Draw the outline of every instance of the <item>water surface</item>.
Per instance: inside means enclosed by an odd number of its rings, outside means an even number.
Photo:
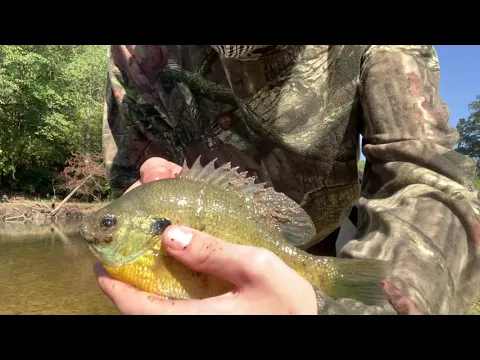
[[[95,259],[81,239],[76,231],[78,222],[52,224],[16,223],[0,223],[0,314],[119,314],[111,302],[102,292],[98,286],[93,270]]]

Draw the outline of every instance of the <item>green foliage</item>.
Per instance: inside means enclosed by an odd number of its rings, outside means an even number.
[[[54,169],[45,168],[35,169],[25,169],[21,168],[17,170],[17,175],[9,181],[10,187],[11,190],[18,191],[29,194],[38,194],[44,197],[52,192],[52,180],[55,175]]]
[[[477,174],[477,176],[475,180],[474,181],[474,185],[477,191],[478,191],[479,196],[480,198],[480,174]]]
[[[460,139],[455,150],[458,152],[468,156],[477,162],[477,176],[473,183],[480,195],[480,95],[477,95],[476,99],[468,105],[471,112],[467,119],[462,118],[459,121],[456,128],[460,135]]]
[[[360,160],[358,164],[358,169],[362,171],[363,172],[365,168],[365,160]]]
[[[107,46],[65,45],[16,45],[14,46],[0,46],[0,172],[2,188],[7,188],[35,192],[46,187],[52,189],[53,172],[63,169],[66,160],[72,152],[101,152],[101,126],[107,67]]]
[[[474,159],[477,163],[477,168],[480,169],[480,95],[477,95],[476,100],[469,104],[469,108],[471,113],[467,119],[461,118],[457,125],[457,130],[460,135],[460,140],[457,146],[457,151]]]

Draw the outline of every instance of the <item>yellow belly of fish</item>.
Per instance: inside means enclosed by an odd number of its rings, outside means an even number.
[[[175,299],[188,299],[192,298],[199,299],[216,296],[229,292],[233,289],[233,285],[221,279],[194,271],[186,267],[182,264],[165,253],[156,249],[148,251],[136,261],[126,265],[115,267],[103,265],[107,272],[116,279],[134,286],[140,290],[159,295],[166,298]]]

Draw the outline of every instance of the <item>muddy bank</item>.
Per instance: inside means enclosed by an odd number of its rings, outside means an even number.
[[[39,221],[52,220],[51,212],[53,209],[51,203],[45,202],[11,202],[0,204],[0,222],[7,222],[30,221]],[[58,210],[53,219],[53,220],[62,219],[80,219],[94,212],[107,204],[108,203],[66,203]]]
[[[61,218],[54,220],[50,219],[38,220],[16,221],[0,221],[0,238],[4,239],[5,237],[10,238],[23,238],[26,242],[40,238],[49,238],[56,235],[69,237],[78,235],[78,227],[81,222],[81,219],[75,218]]]

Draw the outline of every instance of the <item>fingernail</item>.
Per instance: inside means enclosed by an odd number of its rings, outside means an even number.
[[[177,227],[169,231],[169,235],[171,242],[171,247],[178,250],[183,249],[185,249],[191,241],[192,239],[193,234],[186,232],[181,228]]]

